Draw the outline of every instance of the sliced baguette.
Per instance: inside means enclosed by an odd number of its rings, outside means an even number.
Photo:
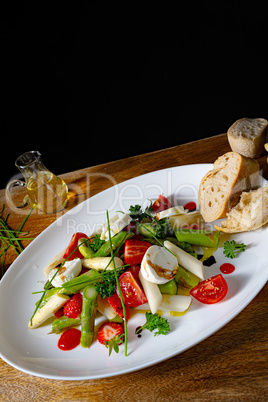
[[[198,198],[200,212],[206,222],[211,222],[218,219],[226,217],[226,213],[230,211],[232,207],[238,203],[241,193],[257,187],[259,183],[259,165],[257,161],[253,159],[244,157],[237,153],[233,152],[229,152],[219,157],[214,163],[213,169],[206,174],[202,179],[200,184]]]
[[[264,144],[266,140],[268,121],[262,118],[243,118],[238,120],[229,128],[227,132],[228,140],[232,150],[244,156],[252,158],[258,158],[263,154],[264,150]]]
[[[227,215],[227,219],[222,221],[220,226],[215,225],[216,230],[219,230],[226,233],[232,233],[248,231],[255,230],[259,228],[268,222],[268,182],[265,187],[254,190],[247,192],[243,192],[241,195],[240,201]]]

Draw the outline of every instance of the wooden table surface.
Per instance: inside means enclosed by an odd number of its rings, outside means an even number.
[[[246,308],[228,324],[204,341],[179,355],[153,366],[130,374],[97,380],[77,381],[67,381],[43,379],[20,372],[0,359],[0,401],[6,401],[155,401],[200,401],[217,400],[261,401],[268,400],[268,388],[267,367],[268,363],[267,342],[267,303],[268,289],[267,284]],[[213,137],[158,151],[92,167],[61,175],[69,186],[69,199],[67,207],[62,213],[88,198],[113,185],[142,174],[165,168],[197,163],[212,163],[219,156],[230,150],[226,135],[222,134]],[[60,215],[44,215],[34,211],[26,222],[25,229],[30,231],[28,237],[36,237]],[[5,198],[5,190],[0,190],[0,205],[6,204],[5,214],[10,212],[9,225],[14,228],[22,219],[17,210],[10,209]],[[267,173],[266,155],[259,159],[264,177],[268,178]],[[6,269],[15,258],[14,252],[9,252],[6,261]]]

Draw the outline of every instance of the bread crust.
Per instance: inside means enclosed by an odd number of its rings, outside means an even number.
[[[241,193],[257,187],[259,180],[259,164],[255,159],[247,158],[235,152],[229,152],[219,157],[214,163],[213,169],[206,174],[202,179],[199,188],[198,200],[200,212],[206,222],[211,222],[218,219],[224,218],[234,205],[238,204]]]
[[[251,119],[249,118],[243,118],[238,120],[228,129],[227,134],[228,140],[232,150],[244,156],[252,158],[257,158],[261,156],[264,152],[264,145],[267,136],[268,122],[266,119],[260,118]]]

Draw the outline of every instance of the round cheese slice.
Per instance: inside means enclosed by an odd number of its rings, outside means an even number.
[[[156,284],[163,284],[168,282],[175,277],[176,273],[178,269],[178,262],[176,257],[163,247],[154,245],[147,249],[142,261],[141,266],[141,273],[144,278],[149,281]]]

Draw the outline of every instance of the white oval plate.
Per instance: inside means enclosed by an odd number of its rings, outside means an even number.
[[[42,284],[45,280],[42,269],[54,256],[68,244],[73,233],[79,230],[89,234],[106,220],[106,212],[108,208],[110,218],[119,210],[127,212],[130,205],[138,204],[143,205],[148,204],[148,199],[156,199],[161,192],[170,199],[174,205],[183,205],[188,201],[197,201],[197,197],[200,180],[213,166],[209,164],[200,164],[170,168],[143,175],[114,186],[94,196],[71,210],[56,221],[39,235],[12,264],[0,283],[0,320],[1,324],[0,335],[0,347],[1,357],[10,365],[24,372],[41,377],[65,380],[78,380],[102,378],[132,372],[153,365],[180,353],[195,345],[209,336],[222,327],[237,315],[242,309],[246,307],[266,283],[268,275],[266,250],[268,234],[267,226],[254,232],[239,234],[231,237],[240,242],[244,242],[247,246],[246,252],[242,253],[233,261],[236,268],[233,274],[224,275],[230,289],[225,299],[220,303],[213,305],[204,305],[194,300],[186,315],[179,317],[166,316],[170,322],[171,332],[165,336],[155,336],[148,331],[143,331],[141,339],[135,335],[136,327],[145,323],[144,314],[136,314],[128,323],[128,356],[124,357],[124,346],[121,346],[118,354],[114,353],[108,358],[108,349],[96,342],[88,349],[84,349],[80,346],[69,352],[59,350],[57,346],[59,335],[48,334],[51,330],[51,323],[33,330],[28,329],[27,324],[33,312],[35,302],[41,297],[31,292],[42,290]],[[206,269],[206,278],[218,274],[220,265],[228,260],[223,256],[223,251],[220,247],[215,254],[217,263]],[[105,177],[114,182],[113,178]]]

